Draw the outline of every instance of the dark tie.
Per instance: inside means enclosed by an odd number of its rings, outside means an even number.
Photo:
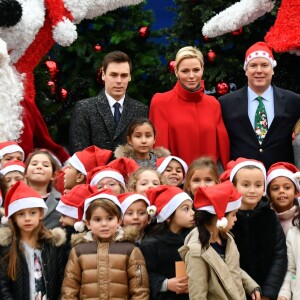
[[[114,120],[116,124],[118,124],[120,120],[121,116],[120,109],[121,105],[117,102],[113,105],[114,109]]]
[[[260,143],[261,144],[267,133],[268,129],[268,123],[266,110],[263,102],[263,98],[260,96],[255,99],[259,102],[255,115],[255,131],[258,139]]]

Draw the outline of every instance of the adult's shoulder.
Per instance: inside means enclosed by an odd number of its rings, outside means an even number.
[[[127,94],[125,100],[127,105],[129,105],[137,107],[143,109],[148,109],[148,106],[140,101],[137,100],[132,98],[128,95]]]
[[[91,108],[90,107],[95,105],[95,103],[104,99],[106,99],[105,93],[103,89],[98,95],[91,97],[90,97],[83,99],[80,100],[75,103],[75,108],[78,107],[87,107]]]
[[[273,85],[273,87],[275,95],[283,96],[288,99],[293,99],[299,101],[300,101],[300,94],[298,94],[290,90],[285,89],[277,87],[276,85]]]
[[[157,101],[161,103],[162,102],[167,102],[172,98],[174,98],[174,92],[172,88],[171,90],[164,92],[159,92],[154,94],[151,100],[151,105],[153,102],[157,102]]]

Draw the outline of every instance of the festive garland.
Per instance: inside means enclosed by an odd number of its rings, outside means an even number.
[[[242,0],[234,4],[218,14],[204,24],[202,31],[203,35],[209,37],[215,37],[237,30],[242,27],[249,24],[273,9],[275,0]],[[266,42],[277,52],[291,52],[300,55],[300,20],[299,16],[300,12],[300,0],[282,0],[278,13],[276,21],[274,25],[267,34],[265,38]]]

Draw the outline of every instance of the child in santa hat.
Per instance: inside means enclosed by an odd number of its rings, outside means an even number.
[[[159,186],[163,183],[161,175],[159,174],[157,170],[156,170],[151,167],[141,167],[135,171],[129,178],[128,183],[128,190],[146,196],[146,191],[151,188]]]
[[[170,155],[170,151],[162,147],[153,148],[156,138],[156,131],[154,126],[150,120],[146,118],[135,118],[129,125],[127,131],[127,143],[124,145],[119,145],[116,149],[114,153],[116,158],[125,157],[134,159],[140,167],[150,167],[155,168],[156,164],[157,158],[166,156]]]
[[[145,236],[146,229],[150,223],[151,217],[148,215],[147,208],[150,204],[149,200],[143,195],[131,192],[127,192],[129,193],[124,193],[117,196],[119,201],[121,205],[123,217],[122,224],[124,227],[131,226],[135,226],[138,230],[139,234],[137,242],[137,245],[140,245]]]
[[[241,204],[241,196],[230,181],[207,187],[199,187],[194,198],[194,206],[196,210],[196,226],[186,238],[183,246],[178,250],[184,262],[185,260],[188,279],[189,295],[189,300],[207,299],[230,300],[238,299],[239,300],[246,299],[246,295],[245,291],[254,299],[260,299],[260,289],[257,283],[245,272],[240,268],[239,255],[236,245],[233,238],[229,232],[232,228],[236,220],[236,214]]]
[[[271,208],[275,211],[278,218],[286,235],[288,231],[292,226],[292,221],[295,215],[298,211],[299,204],[297,196],[299,192],[299,180],[300,175],[299,171],[293,164],[285,162],[279,162],[272,165],[268,171],[267,176],[267,196],[271,203]]]
[[[232,230],[240,255],[240,262],[241,268],[247,272],[261,287],[262,296],[271,299],[276,299],[281,285],[283,281],[285,272],[287,267],[287,254],[286,249],[285,236],[279,221],[274,211],[270,208],[270,204],[264,195],[266,194],[266,171],[264,165],[259,161],[251,159],[239,158],[235,161],[229,162],[227,172],[231,181],[242,196],[242,201],[241,206],[237,214],[237,222]]]
[[[81,151],[76,152],[68,161],[69,165],[69,168],[65,170],[64,181],[64,188],[68,190],[72,189],[76,184],[82,184],[86,183],[87,174],[95,167],[100,166],[106,165],[112,156],[112,150],[101,149],[95,146],[90,146]]]
[[[200,187],[207,186],[211,186],[219,183],[220,182],[217,164],[216,163],[213,158],[206,156],[202,156],[192,162],[188,169],[185,180],[183,189],[193,198],[199,186]]]
[[[158,187],[149,189],[145,192],[151,204],[148,208],[149,214],[157,217],[157,228],[153,227],[153,230],[146,239],[143,240],[140,247],[144,255],[150,280],[150,291],[152,299],[162,299],[166,300],[171,299],[189,299],[187,277],[183,276],[176,277],[175,267],[175,263],[182,260],[179,255],[178,250],[183,244],[186,236],[194,225],[194,219],[193,202],[189,195],[177,187],[163,185]]]
[[[48,209],[47,213],[45,215],[44,222],[45,226],[49,229],[61,226],[59,222],[60,215],[55,209],[61,196],[61,194],[53,187],[53,183],[56,171],[58,171],[60,167],[57,160],[49,150],[45,149],[36,149],[31,153],[29,154],[26,160],[25,174],[25,178],[28,185],[33,189],[40,194],[40,196],[44,199]]]
[[[24,151],[23,150],[16,142],[12,141],[7,141],[5,142],[1,142],[0,145],[0,168],[1,168],[9,161],[15,160],[24,161],[25,157]]]
[[[26,185],[23,181],[18,181],[9,191],[6,196],[5,203],[5,218],[9,223],[9,227],[4,227],[0,228],[0,257],[3,258],[0,265],[0,299],[16,299],[20,300],[31,299],[45,299],[45,298],[53,300],[59,299],[66,260],[64,248],[65,238],[65,234],[63,230],[59,228],[54,229],[50,231],[46,229],[43,223],[43,218],[48,209],[44,201],[39,194]]]
[[[89,298],[99,298],[99,294],[106,299],[149,299],[148,277],[144,259],[142,253],[133,243],[135,240],[137,231],[133,232],[127,232],[119,229],[122,219],[121,206],[116,196],[112,194],[110,190],[97,191],[82,202],[78,209],[79,223],[85,222],[86,226],[90,231],[78,235],[73,237],[74,246],[71,250],[65,272],[65,276],[62,287],[62,300]],[[78,228],[78,224],[73,225]]]
[[[66,251],[70,249],[71,243],[70,244],[72,234],[76,233],[74,226],[77,221],[78,223],[78,208],[84,200],[97,191],[97,188],[91,186],[87,184],[82,184],[74,187],[66,194],[62,196],[56,208],[56,209],[61,215],[59,221],[61,225],[65,230],[67,235],[67,245],[68,249]]]
[[[0,171],[0,184],[1,188],[0,201],[0,208],[2,204],[2,203],[5,198],[5,196],[8,191],[16,182],[21,180],[24,181],[25,163],[21,161],[15,160],[6,163]]]
[[[180,186],[183,184],[188,168],[187,164],[180,158],[175,156],[168,156],[166,157],[158,158],[156,163],[157,169],[158,172],[162,175],[162,179],[165,183],[165,184],[173,186]]]
[[[109,188],[116,195],[127,192],[125,181],[135,170],[139,168],[138,164],[132,159],[128,158],[120,158],[115,160],[114,160],[105,166],[100,166],[95,168],[90,172],[89,172],[87,177],[87,181],[90,185],[95,186],[100,190]]]

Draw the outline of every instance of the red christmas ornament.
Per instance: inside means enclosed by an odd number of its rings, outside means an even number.
[[[55,82],[51,80],[52,81],[48,81],[48,85],[50,89],[52,94],[54,95],[55,94],[55,90],[56,86],[55,88]]]
[[[145,38],[147,38],[149,36],[150,32],[149,27],[147,26],[142,26],[141,28],[140,26],[139,33],[140,37]]]
[[[47,60],[45,63],[48,69],[48,71],[52,80],[56,80],[56,77],[58,72],[57,63],[55,61],[51,60]]]
[[[216,91],[217,95],[221,96],[226,94],[230,91],[230,87],[229,84],[223,81],[222,81],[218,83],[217,83],[216,87]]]
[[[62,88],[60,90],[61,101],[64,102],[66,99],[68,95],[68,91],[66,89]]]
[[[210,49],[207,55],[207,61],[211,63],[214,62],[214,61],[216,57],[216,53],[212,50]]]
[[[97,43],[94,47],[94,50],[97,52],[101,52],[102,50],[102,46],[98,44]]]
[[[207,36],[202,36],[202,39],[204,43],[210,42],[209,41],[209,37]]]
[[[173,60],[168,63],[168,68],[169,72],[175,72],[176,63],[175,60]]]
[[[237,30],[231,32],[231,35],[236,36],[242,34],[243,30],[243,28],[241,28]]]

